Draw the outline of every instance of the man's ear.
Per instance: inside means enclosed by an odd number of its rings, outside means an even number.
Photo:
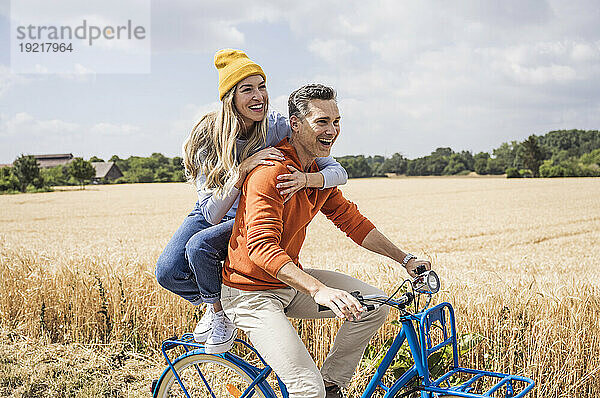
[[[293,132],[298,132],[300,129],[300,120],[296,115],[292,115],[289,120],[290,124],[290,128],[291,128]]]

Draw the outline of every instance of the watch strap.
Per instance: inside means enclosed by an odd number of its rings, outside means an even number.
[[[418,258],[414,255],[408,252],[402,261],[403,266],[406,267],[408,263],[411,259],[415,259]]]

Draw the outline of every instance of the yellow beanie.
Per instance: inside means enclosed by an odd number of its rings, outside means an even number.
[[[221,101],[226,93],[239,82],[247,77],[254,75],[260,75],[266,80],[266,76],[260,66],[249,59],[247,55],[243,51],[232,49],[224,49],[218,51],[215,55],[214,62],[219,74],[219,97]]]

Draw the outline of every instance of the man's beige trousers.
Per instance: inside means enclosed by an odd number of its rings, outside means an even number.
[[[345,321],[336,336],[334,344],[324,362],[320,372],[294,328],[287,318],[313,319],[335,317],[332,311],[318,312],[318,306],[310,296],[290,287],[272,290],[246,291],[222,285],[221,302],[227,316],[234,322],[237,327],[245,332],[253,345],[285,384],[291,398],[325,398],[323,379],[345,388],[349,383],[355,370],[370,339],[385,321],[389,309],[384,306],[374,311],[364,313],[359,321]],[[305,271],[329,287],[345,290],[350,292],[359,290],[363,295],[384,293],[380,290],[354,278],[337,272],[313,269],[305,269]]]

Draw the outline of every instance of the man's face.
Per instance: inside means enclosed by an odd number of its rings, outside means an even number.
[[[294,145],[299,147],[307,156],[314,157],[325,157],[330,155],[331,148],[340,133],[340,114],[335,100],[309,100],[309,113],[304,117],[298,118],[294,115],[291,121],[294,132]]]

